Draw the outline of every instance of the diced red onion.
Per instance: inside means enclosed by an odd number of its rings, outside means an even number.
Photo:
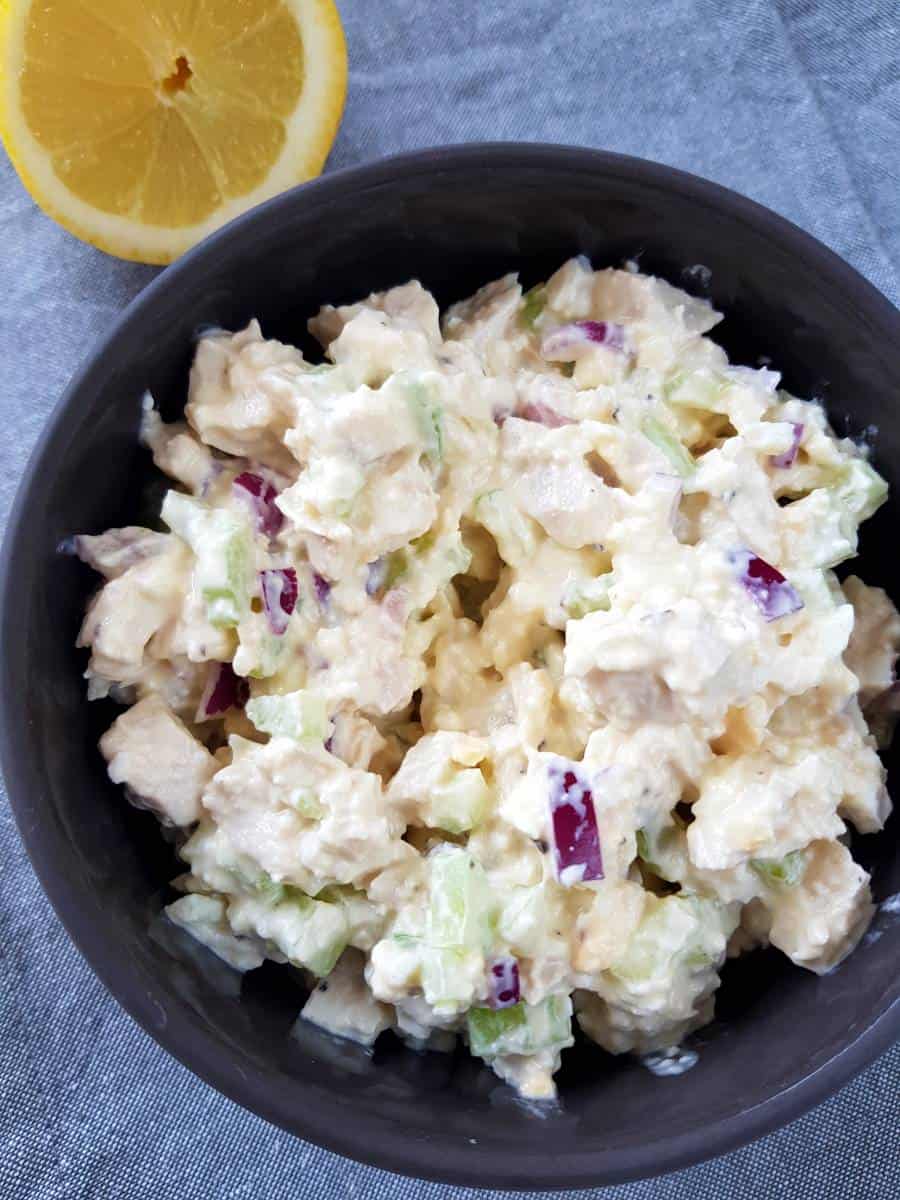
[[[729,553],[729,560],[735,568],[739,580],[768,623],[803,609],[803,602],[796,590],[778,570],[747,549],[739,549]]]
[[[527,403],[516,410],[515,415],[521,419],[543,425],[550,428],[557,428],[576,423],[573,419],[562,415],[540,402]]]
[[[289,619],[295,608],[298,595],[298,582],[295,568],[289,567],[266,569],[259,573],[261,593],[265,612],[269,627],[273,634],[280,636],[285,633]]]
[[[367,564],[367,573],[365,587],[367,595],[374,596],[384,588],[386,582],[388,570],[388,555],[383,555],[377,559]]]
[[[313,572],[313,583],[316,596],[321,607],[326,608],[329,602],[332,586],[331,582],[326,579],[317,572]]]
[[[548,771],[550,815],[556,874],[563,886],[604,878],[601,849],[592,792],[590,786],[581,779],[574,763],[561,759],[550,765]]]
[[[520,999],[520,985],[518,960],[511,956],[494,959],[489,965],[489,986],[488,1007],[497,1010],[510,1007],[518,1003]]]
[[[502,427],[508,417],[512,415],[512,408],[506,403],[501,404],[499,403],[492,406],[492,417],[493,421],[498,428]]]
[[[623,326],[613,323],[581,320],[559,327],[546,335],[541,342],[541,353],[544,358],[550,360],[570,360],[575,357],[579,350],[591,345],[600,345],[612,350],[621,351],[625,348],[625,331]]]
[[[275,503],[278,493],[274,486],[260,475],[253,472],[243,472],[236,477],[232,486],[234,493],[250,505],[254,513],[257,529],[262,533],[273,538],[281,529],[285,518]]]
[[[792,430],[793,436],[791,446],[781,454],[770,456],[769,462],[773,468],[782,469],[790,468],[796,460],[805,429],[804,423],[792,423]]]
[[[221,715],[232,708],[243,709],[249,697],[249,682],[235,673],[231,663],[209,663],[207,680],[198,710],[197,719],[202,720]]]

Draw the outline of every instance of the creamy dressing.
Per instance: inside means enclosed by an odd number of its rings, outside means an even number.
[[[76,540],[76,551],[104,577],[78,638],[90,650],[89,693],[134,701],[101,740],[111,777],[163,820],[187,831],[171,919],[240,971],[269,958],[303,967],[318,979],[303,1016],[336,1034],[368,1045],[387,1027],[415,1045],[447,1046],[458,1036],[525,1096],[548,1098],[574,1016],[586,1034],[612,1053],[635,1052],[660,1075],[687,1070],[693,1058],[672,1048],[711,1017],[723,959],[768,942],[811,971],[828,971],[854,948],[873,915],[868,876],[845,847],[848,820],[860,832],[880,830],[890,807],[869,719],[889,736],[900,618],[886,594],[852,577],[840,585],[832,568],[855,553],[858,527],[887,491],[857,445],[832,433],[821,406],[786,394],[775,371],[734,367],[707,334],[721,318],[709,305],[634,269],[596,271],[581,257],[526,294],[510,274],[440,316],[435,300],[415,281],[311,320],[328,360],[315,366],[252,324],[236,334],[210,329],[197,344],[184,422],[166,426],[147,402],[143,439],[174,484],[161,513],[169,533],[130,527]]]

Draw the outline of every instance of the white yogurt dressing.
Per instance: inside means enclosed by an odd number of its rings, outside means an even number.
[[[832,570],[856,551],[857,528],[886,492],[859,446],[832,433],[821,406],[788,395],[773,371],[734,367],[707,334],[721,318],[709,305],[633,269],[595,271],[578,257],[528,294],[508,275],[440,316],[433,298],[416,281],[343,308],[326,307],[310,324],[329,360],[313,366],[295,348],[264,338],[256,321],[236,334],[210,329],[198,343],[184,422],[165,426],[149,408],[143,437],[173,485],[161,512],[169,533],[130,528],[76,539],[78,552],[106,578],[82,625],[90,693],[135,700],[100,742],[113,778],[187,836],[172,918],[240,971],[268,958],[300,965],[322,980],[303,1012],[320,1026],[368,1045],[387,1027],[415,1045],[448,1046],[457,1035],[525,1096],[549,1097],[574,1014],[584,1032],[612,1053],[637,1052],[659,1074],[687,1068],[689,1056],[670,1049],[710,1018],[723,959],[770,941],[798,964],[822,973],[852,950],[873,914],[868,877],[845,846],[846,821],[865,833],[882,827],[890,806],[866,710],[887,728],[900,619],[885,593]]]

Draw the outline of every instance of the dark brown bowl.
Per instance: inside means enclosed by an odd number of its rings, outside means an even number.
[[[30,463],[11,518],[2,561],[2,756],[8,789],[26,848],[53,904],[82,953],[116,998],[164,1048],[225,1094],[288,1131],[343,1153],[399,1172],[486,1187],[546,1189],[608,1184],[684,1166],[751,1140],[821,1101],[882,1052],[900,1032],[900,921],[882,914],[880,930],[835,972],[819,979],[774,954],[756,954],[726,966],[716,1022],[698,1036],[699,1063],[683,1077],[657,1079],[633,1060],[612,1058],[583,1041],[565,1055],[559,1109],[536,1118],[491,1073],[462,1055],[413,1054],[386,1037],[371,1057],[312,1028],[288,1036],[303,998],[287,970],[270,964],[242,979],[200,947],[164,933],[157,916],[177,866],[152,817],[131,808],[107,779],[95,742],[114,714],[110,705],[87,705],[75,637],[92,579],[88,569],[56,552],[63,538],[134,521],[156,503],[148,456],[136,444],[141,395],[149,386],[170,418],[182,407],[195,332],[210,323],[234,329],[257,314],[267,334],[303,340],[306,319],[324,301],[348,301],[416,275],[445,303],[510,269],[532,284],[573,253],[587,253],[598,266],[636,257],[643,268],[710,297],[727,313],[719,337],[736,363],[771,358],[795,394],[823,397],[840,432],[876,427],[875,460],[892,485],[891,501],[866,530],[860,572],[900,596],[893,530],[900,512],[900,314],[849,266],[800,230],[745,198],[674,169],[617,155],[562,147],[501,144],[437,149],[340,172],[285,194],[230,224],[165,271],[127,310],[78,375],[57,408]],[[872,872],[877,900],[900,890],[895,820],[882,836],[856,839],[856,854]]]

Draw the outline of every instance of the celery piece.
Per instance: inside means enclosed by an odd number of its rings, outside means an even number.
[[[445,782],[437,784],[430,790],[427,805],[427,824],[454,834],[458,834],[474,828],[484,817],[490,802],[491,792],[481,771],[475,767],[457,771]]]
[[[196,558],[195,580],[207,607],[207,616],[211,624],[226,628],[236,626],[249,610],[251,589],[251,533],[248,524],[226,509],[213,509],[182,493],[171,490],[166,494],[161,513],[162,519],[172,531],[190,546]]]
[[[687,448],[680,442],[675,434],[656,418],[648,415],[644,417],[641,423],[641,431],[666,457],[675,470],[683,477],[690,475],[695,469],[695,460]]]
[[[472,1001],[472,973],[480,975],[483,968],[483,960],[470,949],[462,947],[438,947],[423,944],[420,951],[422,989],[426,1002],[439,1012],[457,1012]]]
[[[611,572],[589,580],[575,580],[568,584],[563,595],[562,606],[568,615],[574,619],[579,619],[594,611],[609,611],[611,604],[609,592],[615,580]]]
[[[664,978],[672,973],[679,958],[690,951],[698,931],[698,916],[693,907],[677,896],[659,898],[648,895],[645,905],[645,914],[630,938],[623,954],[613,965],[611,973],[629,983],[641,983]]]
[[[345,913],[340,905],[315,900],[292,888],[288,897],[276,906],[276,913],[290,908],[298,910],[303,919],[295,927],[290,937],[278,946],[291,961],[307,968],[320,977],[328,975],[349,942],[349,926]]]
[[[537,284],[523,294],[520,312],[520,318],[522,325],[529,329],[533,329],[536,322],[546,306],[547,298],[546,288],[544,284]]]
[[[288,737],[299,741],[324,742],[328,731],[328,719],[326,702],[323,696],[309,691],[299,690],[282,695],[264,695],[253,698],[246,704],[246,713],[258,730],[274,737]]]
[[[276,904],[284,900],[288,892],[286,885],[274,879],[267,872],[262,872],[260,876],[256,881],[254,886],[256,891],[267,903]]]
[[[750,859],[750,866],[763,881],[772,886],[782,886],[793,887],[801,881],[805,870],[805,856],[803,850],[796,850],[789,853],[780,859]]]
[[[573,1044],[571,1028],[572,1003],[569,995],[551,995],[535,1006],[523,1002],[505,1009],[473,1008],[467,1012],[467,1028],[471,1053],[489,1060],[504,1055],[524,1055],[546,1050],[556,1051]]]
[[[463,847],[447,844],[438,848],[429,856],[430,878],[430,902],[427,920],[427,942],[433,947],[485,949],[488,931],[489,895],[487,882],[483,869]]]
[[[833,490],[836,498],[844,510],[854,518],[855,524],[859,524],[873,515],[884,502],[888,493],[888,484],[864,458],[853,458],[841,468],[839,480]]]
[[[652,859],[653,854],[648,833],[642,828],[637,830],[635,835],[637,854],[646,865],[652,869],[655,869],[655,865]]]
[[[418,430],[422,438],[428,458],[435,464],[443,459],[443,410],[432,389],[426,384],[420,381],[410,381],[407,390],[407,400]]]
[[[492,1057],[504,1052],[503,1047],[524,1030],[527,1024],[526,1005],[521,1002],[513,1006],[498,1010],[487,1008],[471,1008],[467,1014],[467,1025],[471,1054],[484,1058]]]
[[[670,379],[665,386],[665,397],[668,402],[685,407],[692,407],[710,411],[722,411],[722,397],[728,382],[717,374],[702,369],[695,372],[680,372]]]
[[[309,819],[317,819],[323,815],[325,810],[322,805],[309,788],[298,787],[292,790],[287,797],[288,805],[301,815]]]

